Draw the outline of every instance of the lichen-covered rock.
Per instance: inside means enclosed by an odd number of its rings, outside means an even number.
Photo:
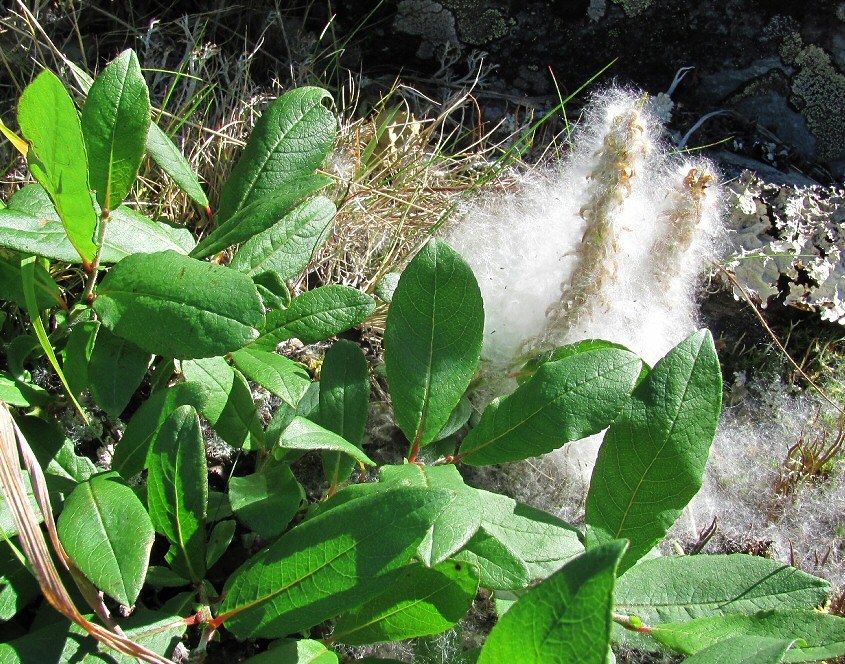
[[[815,45],[804,45],[799,35],[792,35],[785,40],[781,50],[784,60],[798,69],[797,73],[791,79],[792,102],[801,112],[818,141],[818,150],[820,158],[838,160],[845,156],[845,124],[841,121],[845,114],[845,76],[835,68],[830,56],[825,50]]]
[[[742,286],[764,308],[771,299],[782,297],[784,303],[801,309],[818,311],[823,319],[845,324],[845,190],[834,187],[779,185],[766,183],[747,170],[739,180],[729,185],[729,205],[728,228],[734,232],[733,244],[737,253],[727,262]],[[736,289],[735,295],[738,299],[742,294]]]

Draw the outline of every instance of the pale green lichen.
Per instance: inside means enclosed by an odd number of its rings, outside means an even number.
[[[791,82],[791,100],[806,119],[809,128],[818,141],[818,153],[821,158],[835,160],[845,157],[845,124],[840,120],[845,114],[845,76],[835,68],[828,53],[816,45],[804,45],[799,35],[792,35],[785,39],[781,47],[781,55],[785,62],[792,65],[798,69]]]

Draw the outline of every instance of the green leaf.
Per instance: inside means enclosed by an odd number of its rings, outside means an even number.
[[[291,294],[285,283],[279,275],[273,272],[265,272],[252,278],[263,301],[264,307],[268,309],[273,309],[286,308],[291,303]]]
[[[364,605],[344,615],[339,619],[331,636],[332,640],[352,645],[362,645],[379,642],[395,641],[440,633],[450,628],[466,615],[475,597],[478,587],[478,578],[469,564],[448,560],[432,568],[417,565],[409,566],[395,582],[383,593]]]
[[[375,303],[371,297],[356,289],[341,285],[327,285],[308,291],[293,299],[287,309],[270,311],[267,315],[266,323],[259,339],[253,343],[253,347],[265,350],[274,350],[279,343],[288,339],[297,338],[305,344],[315,343],[345,331],[361,323],[375,309]]]
[[[333,202],[325,197],[320,196],[301,204],[271,227],[247,240],[235,254],[230,264],[232,268],[246,273],[253,277],[266,272],[276,273],[283,279],[292,278],[308,265],[315,253],[326,240],[331,230],[331,225],[336,213],[336,208]]]
[[[89,388],[88,371],[88,365],[100,325],[99,321],[90,320],[79,322],[72,327],[64,350],[63,369],[71,392],[78,398],[82,392]]]
[[[246,276],[228,268],[196,260],[171,251],[129,256],[113,267],[98,288],[94,307],[104,324],[115,333],[151,353],[180,359],[209,357],[226,354],[246,345],[258,337],[258,329],[264,322],[262,303],[253,282]]]
[[[41,590],[33,575],[18,559],[9,547],[4,545],[0,555],[0,620],[8,621],[33,600],[41,595]]]
[[[312,640],[286,640],[273,642],[268,650],[245,660],[244,664],[338,664],[338,656],[321,642]]]
[[[684,664],[721,664],[726,661],[735,664],[777,664],[783,661],[783,657],[794,641],[775,638],[748,636],[737,636],[728,638],[700,651],[696,655],[684,659]]]
[[[135,476],[145,468],[149,450],[154,439],[167,418],[180,406],[189,405],[198,410],[202,410],[209,398],[209,390],[205,385],[195,382],[177,384],[172,387],[152,394],[140,407],[129,422],[120,441],[116,446],[111,469],[118,471],[122,477],[127,479]]]
[[[523,562],[528,572],[530,581],[542,580],[557,570],[567,561],[584,551],[580,542],[578,531],[571,525],[545,512],[517,502],[507,496],[478,490],[483,508],[480,530],[498,541],[519,560]],[[517,589],[525,586],[512,586],[503,589]]]
[[[216,524],[209,537],[207,546],[206,563],[207,570],[213,567],[217,561],[221,558],[228,548],[234,536],[237,525],[234,520],[223,520]]]
[[[696,618],[731,613],[749,612],[775,608],[784,609],[813,607],[822,602],[831,588],[828,582],[780,562],[754,556],[735,554],[731,555],[704,555],[657,558],[641,562],[624,573],[617,584],[616,599],[618,610],[624,613],[637,616],[647,624],[662,622],[681,622]]]
[[[209,201],[192,167],[179,149],[161,128],[151,121],[146,140],[146,150],[158,166],[192,199],[203,207],[208,207]]]
[[[11,376],[4,372],[0,372],[0,399],[12,406],[24,407],[44,405],[50,401],[50,396],[48,392],[39,386],[16,380]]]
[[[74,442],[65,437],[63,430],[54,422],[44,420],[34,416],[23,416],[15,419],[46,475],[48,486],[51,490],[55,488],[72,489],[77,483],[85,481],[99,470],[87,457],[76,455]],[[52,481],[55,477],[58,482]]]
[[[485,465],[517,461],[546,454],[569,442],[600,432],[614,420],[629,398],[642,367],[642,361],[628,350],[613,348],[597,348],[543,364],[532,378],[509,395],[490,404],[485,410],[480,421],[464,439],[460,453],[461,460],[469,465]]]
[[[123,605],[130,606],[135,603],[146,576],[150,552],[154,537],[154,531],[149,515],[133,491],[112,474],[94,476],[78,486],[67,498],[57,524],[59,537],[67,553],[87,578],[97,587]]]
[[[463,547],[477,531],[481,522],[483,509],[481,492],[466,485],[455,465],[429,466],[424,467],[413,464],[399,466],[383,466],[380,471],[380,482],[386,490],[393,486],[413,486],[454,491],[456,498],[437,518],[431,525],[417,552],[418,558],[427,566],[437,565],[453,555]]]
[[[38,184],[30,184],[17,191],[10,200],[8,210],[0,210],[0,246],[5,246],[25,252],[73,263],[81,263],[81,258],[69,241],[53,205],[43,187]],[[120,206],[112,212],[100,259],[100,265],[112,264],[133,253],[152,253],[170,249],[186,255],[195,244],[191,232],[187,229],[174,227],[162,222],[155,222],[126,206]]]
[[[499,621],[489,635],[478,660],[479,664],[532,664],[551,664],[572,662],[606,664],[610,645],[611,617],[616,569],[625,549],[625,543],[620,541],[606,544],[586,552],[573,559],[553,575],[524,595]]]
[[[274,352],[258,350],[252,347],[248,347],[232,353],[232,359],[246,377],[262,386],[294,408],[299,402],[311,383],[311,378],[304,366]]]
[[[284,189],[274,192],[252,202],[230,218],[225,219],[218,217],[223,222],[200,242],[190,254],[195,258],[205,258],[222,251],[233,245],[245,242],[279,224],[285,224],[291,210],[301,201],[329,184],[332,180],[322,175],[305,175],[288,182]]]
[[[362,448],[368,414],[370,387],[367,361],[362,350],[352,342],[341,339],[334,343],[325,354],[319,384],[319,424],[357,447]],[[331,487],[348,479],[354,467],[354,460],[339,453],[325,452],[322,459],[324,474]]]
[[[784,662],[803,662],[831,659],[845,655],[845,618],[812,610],[768,610],[749,615],[738,614],[706,617],[683,623],[657,625],[652,628],[651,636],[661,643],[685,654],[694,654],[727,638],[735,636],[753,636],[798,641],[783,657]]]
[[[95,191],[98,204],[105,210],[112,210],[121,203],[134,183],[144,152],[150,121],[150,104],[149,95],[136,54],[130,48],[115,58],[97,77],[90,89],[82,113],[81,124],[87,150],[90,185]]]
[[[118,418],[124,410],[145,376],[151,358],[149,353],[143,351],[134,344],[111,333],[107,328],[101,326],[97,332],[87,369],[87,376],[92,397],[107,414],[114,418]]]
[[[147,500],[151,520],[157,531],[165,535],[172,546],[170,563],[174,570],[198,584],[205,574],[206,546],[205,535],[208,477],[203,439],[198,415],[192,406],[186,405],[178,408],[166,419],[155,438],[146,464],[149,470]]]
[[[573,343],[558,347],[550,351],[546,351],[541,353],[527,362],[518,373],[516,377],[517,382],[520,386],[535,375],[540,366],[548,362],[556,361],[585,352],[606,349],[616,349],[625,351],[630,350],[622,345],[599,339],[586,339]]]
[[[84,262],[91,263],[96,255],[98,246],[95,240],[98,221],[89,186],[86,152],[78,113],[65,87],[51,71],[45,70],[23,91],[18,108],[18,121],[22,132],[30,144],[27,160],[31,174],[46,190],[54,204],[69,240]]]
[[[522,559],[499,540],[480,528],[453,559],[468,563],[478,569],[482,587],[493,590],[507,590],[526,588],[532,579],[527,565]]]
[[[26,307],[21,274],[21,264],[22,256],[16,252],[0,248],[0,300],[12,301],[22,307]],[[35,267],[35,290],[37,307],[39,311],[59,306],[65,306],[63,303],[61,290],[42,264],[37,263]]]
[[[151,121],[146,143],[147,152],[162,170],[170,176],[179,187],[201,206],[207,207],[209,202],[192,168],[179,149],[173,142],[155,123]],[[79,86],[86,95],[94,82],[92,77],[74,63],[68,62],[69,66]]]
[[[279,448],[287,450],[326,450],[345,454],[359,462],[368,465],[375,466],[376,464],[359,448],[338,435],[303,417],[295,416],[291,422],[282,434],[278,443]]]
[[[388,582],[396,578],[395,573],[409,562],[430,526],[455,497],[451,492],[402,487],[352,501],[307,520],[281,537],[268,549],[253,558],[232,575],[223,590],[224,598],[218,619],[238,638],[283,636],[308,628],[365,602],[382,592]]]
[[[313,87],[299,87],[288,92],[271,104],[259,119],[240,158],[222,191],[218,215],[224,221],[255,200],[284,188],[287,183],[295,178],[312,173],[321,165],[334,145],[337,122],[323,102],[331,97],[325,90]]]
[[[630,539],[630,546],[620,567],[623,572],[654,547],[663,537],[699,489],[721,411],[722,384],[720,368],[710,331],[702,330],[687,338],[667,354],[637,387],[626,405],[605,436],[594,468],[586,506],[587,548],[621,537]]]
[[[254,532],[266,539],[271,539],[283,533],[306,499],[304,491],[287,464],[266,464],[260,472],[243,477],[232,477],[229,482],[229,497],[234,514]]]
[[[202,413],[219,436],[230,445],[237,448],[254,449],[261,449],[263,445],[263,430],[249,386],[242,374],[233,368],[221,357],[212,357],[204,359],[184,361],[181,368],[189,381],[199,383],[206,387],[208,394],[208,399],[202,408]]]
[[[441,241],[431,240],[414,258],[404,271],[394,293],[387,319],[384,344],[387,378],[390,386],[396,420],[408,440],[419,446],[431,443],[443,427],[466,390],[480,358],[484,321],[483,304],[479,287],[469,266],[458,253]]]

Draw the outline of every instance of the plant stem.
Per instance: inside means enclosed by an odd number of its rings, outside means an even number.
[[[641,633],[649,633],[652,631],[652,627],[645,625],[639,617],[635,616],[630,616],[621,614],[613,613],[612,616],[613,621],[630,631]]]
[[[105,208],[101,211],[99,228],[97,230],[97,239],[98,249],[91,265],[90,273],[83,292],[79,301],[81,303],[87,303],[93,300],[93,291],[98,274],[100,260],[103,248],[103,244],[110,214],[109,209]]]

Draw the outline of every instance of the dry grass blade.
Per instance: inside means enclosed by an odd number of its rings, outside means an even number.
[[[30,447],[13,420],[5,402],[0,401],[0,485],[18,531],[21,546],[45,598],[54,608],[98,640],[113,649],[143,661],[158,664],[168,664],[168,660],[123,635],[91,622],[82,615],[73,603],[53,561],[37,516],[28,499],[22,476],[18,445],[31,479],[34,493],[58,557],[76,577],[78,573],[59,542],[51,510],[44,476]],[[90,595],[92,590],[82,587],[83,594]]]

